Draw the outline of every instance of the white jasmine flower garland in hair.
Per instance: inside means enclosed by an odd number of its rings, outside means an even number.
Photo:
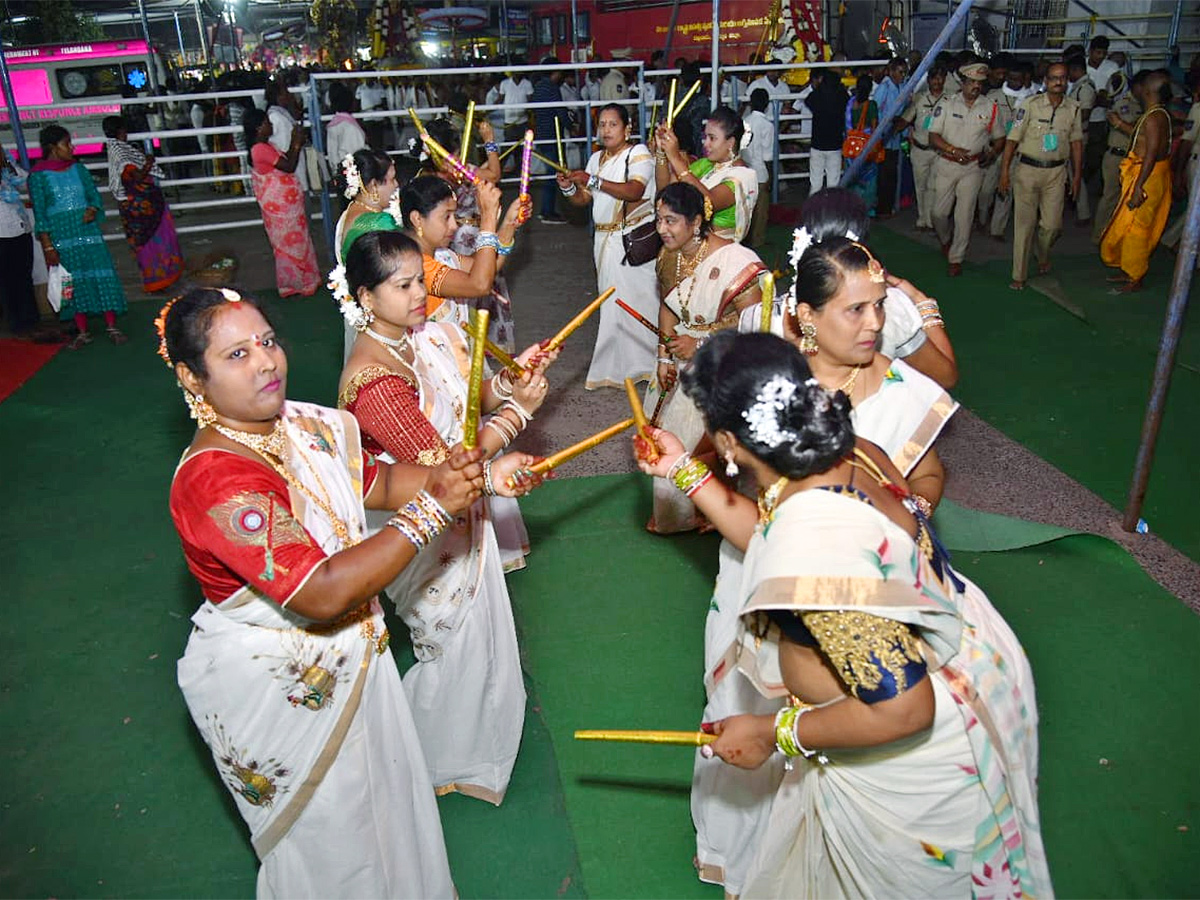
[[[340,312],[347,323],[358,332],[366,329],[374,318],[364,310],[353,297],[350,291],[344,265],[339,265],[329,273],[327,284],[339,306]]]
[[[408,142],[408,146],[410,153],[416,149],[418,143],[418,139],[409,137]],[[426,162],[429,158],[428,152],[423,148],[418,158],[420,162]]]
[[[342,159],[341,164],[343,175],[346,181],[346,187],[344,190],[344,196],[348,199],[353,199],[359,192],[363,186],[360,173],[354,159],[353,154],[348,154]]]
[[[786,409],[797,388],[797,384],[777,374],[767,381],[756,396],[754,404],[740,415],[748,422],[751,437],[760,444],[769,448],[776,448],[786,440],[796,440],[799,436],[795,431],[780,428],[778,414]]]
[[[804,254],[809,247],[819,243],[809,232],[804,225],[793,231],[793,243],[789,258],[794,273],[798,274],[798,267]],[[793,282],[786,300],[788,312],[795,315],[798,301],[796,291],[797,277],[793,277]],[[860,237],[853,231],[848,229],[845,233],[847,240],[858,241]]]
[[[404,229],[405,225],[401,209],[400,200],[400,191],[398,187],[390,197],[386,210],[391,216],[398,228]]]

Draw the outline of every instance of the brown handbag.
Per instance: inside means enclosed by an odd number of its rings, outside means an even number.
[[[625,228],[628,200],[622,203],[621,228],[621,237],[625,252],[622,264],[636,267],[656,259],[662,246],[661,238],[657,231],[656,222],[653,215],[649,221],[639,225],[627,233]],[[627,153],[625,164],[625,184],[629,179],[629,162],[633,147]]]
[[[867,144],[871,135],[865,131],[865,123],[870,101],[868,101],[862,105],[857,128],[848,130],[843,143],[842,152],[843,158],[854,159],[861,155]],[[884,161],[886,152],[882,140],[871,153],[868,158],[868,162],[879,163]]]

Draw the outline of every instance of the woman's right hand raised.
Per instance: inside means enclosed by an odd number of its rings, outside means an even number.
[[[482,215],[498,216],[501,203],[501,192],[499,187],[489,182],[481,181],[476,186],[476,193]]]
[[[459,444],[450,450],[449,458],[439,466],[430,469],[425,489],[442,507],[448,514],[457,515],[464,512],[482,495],[483,483],[482,459],[485,452],[480,448],[466,450]]]

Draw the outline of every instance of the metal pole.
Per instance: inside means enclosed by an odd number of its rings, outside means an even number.
[[[937,55],[945,46],[950,37],[961,27],[970,11],[973,0],[961,0],[961,4],[954,13],[925,54],[917,68],[902,85],[898,95],[885,109],[880,111],[880,123],[870,137],[863,151],[851,164],[843,174],[838,186],[847,187],[854,183],[864,167],[872,150],[882,141],[890,130],[890,123],[907,105],[915,88],[932,65]]]
[[[576,63],[578,23],[577,0],[571,0],[571,62]]]
[[[1167,46],[1167,54],[1166,63],[1170,62],[1172,48],[1176,46],[1178,40],[1181,18],[1183,10],[1183,0],[1177,0],[1174,12],[1172,17],[1168,35]]]
[[[1136,532],[1148,486],[1155,448],[1188,304],[1190,285],[1194,272],[1200,235],[1200,178],[1194,178],[1190,187],[1184,232],[1179,248],[1168,306],[1133,474],[1122,524],[1124,531]]]
[[[173,14],[174,18],[174,22],[177,34],[177,38],[179,45],[181,60],[185,61],[186,53],[185,43],[183,38],[178,9]]]
[[[138,0],[138,7],[140,15],[143,33],[148,49],[148,72],[150,84],[153,93],[157,94],[159,85],[158,84],[156,69],[155,52],[151,42],[147,16],[145,11],[144,0]]]
[[[310,75],[309,92],[307,97],[312,142],[315,150],[323,156],[326,155],[325,130],[322,122],[317,79]],[[330,194],[327,184],[320,190],[320,201],[324,231],[331,256],[336,261],[338,257],[336,242],[336,222],[333,212]]]
[[[200,0],[194,0],[194,4],[195,16],[199,35],[200,43],[202,49],[206,67],[209,72],[210,80],[215,80],[212,57],[209,50],[208,42],[206,38],[200,4]]]
[[[9,123],[12,129],[17,149],[19,161],[24,169],[28,172],[30,164],[21,121],[19,115],[19,111],[11,83],[10,74],[4,54],[0,49],[0,80],[2,84],[9,115]]]
[[[772,106],[774,130],[774,157],[771,168],[771,202],[778,203],[780,192],[780,178],[782,162],[781,157],[780,108],[780,104],[776,103]],[[811,170],[811,156],[810,158],[810,172]]]
[[[667,35],[664,51],[664,66],[671,67],[670,53],[673,37],[677,23],[680,0],[674,0]]]
[[[711,85],[711,98],[710,111],[720,104],[719,89],[719,58],[720,24],[719,20],[720,10],[720,0],[713,0],[712,8]]]

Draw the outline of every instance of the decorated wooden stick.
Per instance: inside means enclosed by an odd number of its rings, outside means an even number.
[[[522,146],[522,142],[518,142],[511,145],[498,155],[498,159],[502,161],[509,155],[518,148]]]
[[[523,141],[522,160],[519,187],[519,197],[523,201],[529,198],[530,171],[534,134],[532,130],[526,130]]]
[[[458,157],[465,163],[469,158],[469,153],[472,136],[472,131],[474,124],[475,103],[472,99],[468,104],[467,110],[465,116],[465,122]]]
[[[660,393],[650,420],[650,426],[658,427],[661,414],[670,391],[661,390],[660,385]]]
[[[421,138],[429,150],[431,155],[442,162],[454,172],[462,180],[478,186],[479,178],[475,172],[443,147],[439,142],[426,132],[421,134]]]
[[[554,170],[563,174],[567,174],[570,170],[563,166],[558,164],[536,151],[532,151],[531,155]]]
[[[655,130],[660,109],[661,101],[657,103],[653,104],[651,118],[648,129],[647,138],[653,135]]]
[[[558,163],[559,169],[565,169],[565,162],[564,149],[561,131],[561,126],[559,118],[556,114],[554,118]]]
[[[775,279],[773,271],[767,271],[762,278],[761,289],[762,294],[761,305],[761,314],[760,331],[770,333],[775,293]]]
[[[668,101],[665,122],[668,126],[673,122],[675,107],[675,102],[677,87],[677,79],[673,78],[670,84]]]
[[[465,449],[473,449],[477,446],[484,367],[484,354],[488,328],[489,312],[483,309],[474,311],[472,327],[470,331],[473,341],[471,348],[471,366],[468,383],[468,393],[463,427],[462,444]]]
[[[648,462],[653,463],[657,461],[659,456],[656,445],[648,431],[648,423],[637,388],[632,379],[625,378],[624,383],[635,423],[642,445],[639,449],[639,456],[644,456]]]
[[[574,445],[549,456],[529,467],[530,471],[536,474],[543,474],[555,468],[629,428],[635,424],[635,419],[629,418],[610,427]]]
[[[584,323],[590,315],[594,313],[615,291],[616,287],[610,287],[573,318],[550,340],[545,348],[547,352],[552,351],[561,345],[570,334]]]
[[[511,372],[514,376],[519,377],[525,374],[526,369],[512,357],[502,349],[489,340],[485,340],[484,345],[486,352],[498,361],[503,366]]]
[[[698,90],[702,81],[697,80],[688,91],[684,94],[683,98],[671,113],[666,123],[668,126],[672,126],[674,121],[675,115],[686,107],[688,103]]]
[[[423,136],[426,132],[425,128],[414,107],[409,106],[408,109],[409,114],[413,121],[415,126],[417,129],[419,134]]]
[[[700,732],[657,730],[578,730],[573,733],[576,740],[643,743],[689,746],[701,746],[709,744],[716,740],[716,735]]]
[[[631,307],[622,300],[618,298],[615,302],[621,309],[630,315],[642,325],[655,334],[661,342],[665,345],[669,343],[670,337],[659,329],[653,322]]]

